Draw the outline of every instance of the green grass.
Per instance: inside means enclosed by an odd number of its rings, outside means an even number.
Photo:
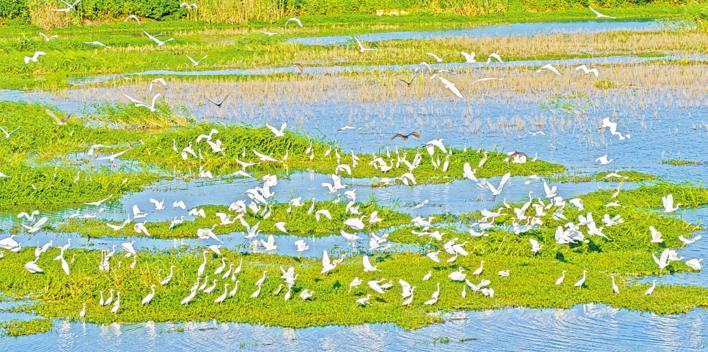
[[[409,171],[404,165],[384,173],[369,164],[375,157],[368,154],[359,155],[358,166],[354,167],[352,154],[338,149],[330,143],[291,132],[280,138],[276,137],[266,128],[198,123],[179,118],[166,107],[162,107],[154,114],[128,106],[109,106],[87,120],[72,118],[64,125],[58,125],[45,113],[46,106],[32,104],[0,102],[0,126],[9,131],[17,129],[5,143],[0,144],[0,155],[6,166],[0,168],[9,177],[0,179],[4,190],[0,197],[0,210],[23,209],[42,206],[46,209],[55,209],[101,199],[110,193],[116,196],[131,191],[175,173],[188,176],[198,175],[200,168],[212,172],[216,177],[229,175],[242,169],[235,159],[257,163],[246,171],[257,177],[273,173],[285,176],[291,171],[306,170],[327,174],[334,172],[338,164],[352,165],[352,178],[376,178],[372,181],[377,183],[387,178],[392,183],[400,183],[396,178]],[[478,164],[485,152],[489,160],[477,173],[478,177],[500,176],[508,172],[514,175],[548,175],[564,171],[564,166],[543,161],[515,164],[504,161],[506,157],[503,153],[452,150],[447,171],[433,167],[432,160],[423,148],[401,150],[412,163],[415,153],[423,155],[421,163],[414,173],[417,183],[442,183],[461,178],[464,163]],[[104,155],[126,151],[121,160],[137,167],[138,171],[97,168],[88,160],[77,162],[69,160],[72,153],[86,153],[95,143],[107,146],[97,150]],[[195,141],[200,134],[206,134],[213,129],[220,131],[215,138],[222,140],[225,152],[214,153],[206,142],[197,145]],[[190,143],[201,158],[190,156],[185,161],[179,152]],[[276,157],[280,162],[260,162],[253,151]],[[381,153],[387,164],[395,164],[396,155],[389,156]],[[311,160],[304,152],[311,146],[315,157]],[[49,166],[48,161],[60,161]],[[66,114],[54,112],[62,118]],[[174,153],[173,144],[179,148]],[[435,158],[441,158],[439,151]]]
[[[0,179],[0,184],[3,190],[0,194],[0,211],[25,211],[39,208],[45,211],[57,210],[70,206],[76,206],[86,202],[93,202],[106,197],[111,194],[117,197],[122,194],[141,190],[143,186],[158,180],[158,176],[148,173],[132,174],[120,172],[112,172],[104,169],[92,171],[83,171],[61,167],[30,167],[20,164],[13,164],[4,173],[10,177]]]
[[[95,251],[71,250],[65,254],[72,262],[72,275],[67,277],[51,258],[57,250],[51,250],[37,263],[45,269],[46,275],[33,275],[19,268],[33,257],[32,249],[28,249],[6,257],[0,264],[0,269],[9,274],[0,278],[0,289],[11,294],[31,294],[37,303],[21,310],[32,310],[45,317],[72,317],[76,319],[83,303],[87,304],[86,321],[98,323],[121,322],[126,323],[180,321],[232,321],[291,327],[302,327],[322,325],[392,322],[407,328],[416,328],[442,320],[442,316],[432,313],[456,310],[479,310],[521,306],[537,308],[548,307],[568,308],[576,304],[589,302],[609,304],[614,307],[648,311],[663,314],[686,312],[692,308],[706,306],[706,288],[659,286],[651,297],[642,295],[647,285],[625,286],[629,279],[619,274],[635,265],[632,260],[623,256],[587,255],[583,258],[569,258],[565,261],[542,257],[511,257],[503,254],[471,255],[460,259],[453,265],[437,264],[418,254],[395,254],[371,258],[381,272],[363,274],[360,257],[346,259],[332,274],[321,275],[319,261],[268,255],[242,255],[224,251],[226,262],[237,263],[243,258],[244,268],[239,276],[240,288],[236,296],[219,305],[212,302],[222,292],[225,281],[219,280],[216,291],[210,295],[201,294],[186,307],[179,304],[194,281],[196,268],[202,261],[200,254],[184,253],[156,254],[140,253],[137,268],[131,270],[122,256],[113,259],[114,270],[108,274],[98,272],[99,253]],[[372,291],[362,286],[349,292],[348,285],[355,276],[365,281],[383,278],[391,280],[405,279],[417,288],[414,303],[408,308],[402,306],[397,287],[384,295],[374,294],[368,307],[359,307],[354,301]],[[484,278],[491,280],[496,293],[493,299],[469,292],[466,300],[461,297],[462,284],[451,282],[446,275],[461,266],[469,272],[475,269],[485,259],[485,273],[479,278],[471,277],[475,283]],[[280,284],[280,266],[294,266],[298,277],[294,289],[296,293],[306,288],[315,291],[312,301],[302,301],[296,296],[290,301],[284,301],[282,291],[278,296],[273,293]],[[98,291],[112,289],[121,291],[121,308],[115,316],[108,307],[98,307]],[[155,299],[150,305],[140,307],[140,299],[168,272],[170,264],[176,266],[172,283],[166,287],[158,285]],[[253,284],[265,271],[269,272],[260,297],[255,299],[249,297],[255,288]],[[575,289],[571,286],[584,269],[589,270],[586,289]],[[441,300],[434,306],[423,305],[436,288],[437,283],[441,284]],[[616,273],[621,295],[612,295],[609,274]],[[567,270],[567,283],[555,287],[554,282],[562,270]],[[206,272],[211,273],[220,261],[210,256]],[[498,270],[510,270],[511,276],[504,279],[496,275]],[[434,277],[427,282],[421,279],[430,270]],[[125,262],[119,269],[117,264],[119,260]]]
[[[698,161],[691,160],[671,159],[667,160],[661,161],[661,164],[676,166],[693,166],[702,165],[702,162]]]
[[[0,327],[5,335],[14,337],[45,333],[50,331],[53,325],[52,321],[48,319],[32,319],[30,320],[15,320],[0,322]]]
[[[36,262],[46,271],[44,275],[30,274],[21,267],[35,256],[32,248],[9,254],[0,262],[0,290],[11,297],[29,296],[36,303],[17,309],[21,311],[33,311],[47,318],[66,317],[77,319],[83,303],[87,305],[86,321],[96,323],[157,321],[229,321],[293,327],[390,322],[409,328],[417,328],[442,320],[441,312],[460,310],[479,310],[509,307],[566,308],[582,303],[604,303],[614,307],[668,314],[682,313],[697,307],[708,307],[708,289],[694,286],[658,286],[651,296],[643,295],[648,285],[632,283],[637,276],[658,275],[691,270],[679,260],[660,271],[650,256],[668,248],[678,249],[684,245],[677,239],[679,235],[688,236],[699,228],[674,216],[658,212],[662,195],[673,194],[675,201],[688,208],[708,205],[708,189],[687,185],[656,183],[620,193],[615,199],[610,191],[600,191],[581,196],[585,207],[584,212],[567,206],[563,213],[570,219],[592,211],[599,225],[601,214],[621,215],[625,223],[604,229],[608,239],[588,236],[588,241],[574,245],[557,245],[553,237],[553,230],[564,223],[542,215],[543,224],[532,231],[518,235],[501,230],[490,231],[487,237],[472,238],[441,223],[435,225],[446,234],[440,242],[413,235],[410,227],[403,227],[388,235],[392,241],[420,244],[424,253],[441,247],[443,243],[455,237],[465,243],[469,256],[459,256],[453,264],[445,263],[450,255],[441,253],[441,263],[436,263],[419,253],[373,253],[371,260],[379,272],[363,273],[360,255],[347,258],[330,274],[321,274],[320,260],[269,255],[237,253],[222,249],[226,262],[238,264],[243,259],[243,271],[239,276],[240,288],[236,296],[219,305],[212,303],[230,280],[217,280],[217,289],[211,294],[200,293],[187,307],[179,304],[196,278],[196,269],[202,262],[201,253],[188,250],[138,254],[137,266],[132,270],[129,264],[132,260],[119,253],[111,260],[111,273],[98,272],[100,252],[93,250],[70,249],[65,255],[71,266],[71,276],[64,275],[58,263],[52,259],[58,250],[52,248]],[[366,281],[384,278],[396,282],[403,278],[416,287],[415,299],[410,307],[402,307],[397,285],[387,294],[373,294],[365,285],[349,290],[349,284],[356,276]],[[483,274],[479,277],[467,276],[475,283],[488,278],[495,291],[493,299],[468,290],[467,298],[461,298],[462,284],[450,281],[446,275],[461,267],[469,274],[485,261]],[[276,294],[281,267],[293,266],[298,275],[292,300],[284,301],[282,292]],[[98,307],[98,291],[121,291],[121,307],[117,314],[112,314],[109,307]],[[175,276],[168,287],[157,286],[155,300],[148,306],[140,306],[141,298],[168,273],[170,265],[175,265]],[[211,284],[220,259],[210,252],[205,271]],[[259,298],[249,298],[255,288],[253,284],[264,271],[269,274]],[[305,227],[328,226],[307,220],[299,223],[288,217],[294,232],[306,232]],[[664,244],[651,243],[648,228],[651,224],[663,233]],[[442,292],[438,303],[433,306],[423,305],[440,283]],[[312,301],[302,301],[296,294],[307,288],[315,292]],[[589,272],[583,289],[572,288],[584,269]],[[542,245],[541,252],[532,254],[528,238],[536,238]],[[371,305],[361,308],[354,301],[372,293]],[[614,276],[620,288],[620,295],[612,294],[610,276]],[[553,283],[563,270],[567,271],[565,283],[557,286]],[[453,218],[441,216],[442,220],[474,220],[476,216]],[[607,208],[603,206],[610,201],[618,201],[622,207]],[[512,222],[508,217],[499,217],[496,222],[501,225]],[[497,276],[499,270],[510,270],[510,277]],[[429,282],[421,280],[428,271],[434,274]],[[273,221],[283,215],[276,209]],[[393,214],[383,217],[398,219]]]
[[[592,20],[595,16],[583,6],[576,6],[571,9],[555,9],[531,12],[524,10],[470,17],[450,14],[422,12],[398,17],[358,14],[303,17],[305,28],[283,28],[281,23],[255,22],[238,26],[189,21],[146,22],[139,24],[122,22],[48,29],[29,25],[7,25],[0,28],[0,46],[6,49],[0,53],[0,88],[67,87],[67,78],[141,71],[151,69],[194,70],[185,55],[199,56],[208,55],[208,59],[196,69],[203,70],[214,69],[289,66],[298,61],[318,66],[342,57],[350,64],[415,63],[429,59],[425,54],[433,46],[440,55],[453,53],[459,57],[459,50],[476,50],[478,55],[489,54],[489,45],[448,44],[444,41],[401,41],[389,43],[379,43],[384,50],[364,56],[354,50],[353,44],[326,48],[288,44],[284,41],[291,37],[360,34],[369,32],[455,28],[494,23],[543,21]],[[620,18],[662,18],[691,17],[700,12],[703,7],[690,2],[687,6],[668,6],[661,4],[612,9],[610,13]],[[544,50],[541,45],[538,50],[502,54],[512,60],[564,56],[573,57],[578,50]],[[633,51],[640,53],[676,50],[674,43],[681,43],[680,48],[685,49],[683,31],[678,31],[672,38],[657,47]],[[142,34],[142,30],[176,38],[165,47],[157,47]],[[22,58],[38,50],[49,53],[38,62],[24,66]],[[601,34],[597,42],[628,42],[621,34]],[[39,31],[56,34],[60,37],[47,43],[38,35]],[[99,40],[112,48],[103,50],[83,43]],[[620,49],[594,51],[593,56],[622,53]],[[268,37],[259,31],[263,29],[282,32],[283,35]],[[701,53],[705,45],[701,40],[688,46]]]
[[[253,227],[257,222],[261,231],[267,234],[278,234],[282,233],[274,227],[277,222],[284,222],[288,235],[303,236],[323,236],[338,235],[341,229],[350,232],[355,232],[342,224],[349,218],[365,216],[364,222],[367,226],[367,230],[373,231],[410,222],[408,215],[389,210],[373,204],[357,204],[361,215],[352,215],[345,212],[345,203],[319,202],[315,204],[314,211],[327,209],[332,216],[332,221],[325,218],[316,221],[314,213],[308,215],[308,210],[313,202],[307,200],[302,207],[293,207],[290,213],[287,212],[288,204],[273,204],[271,216],[265,219],[261,216],[256,216],[249,210],[243,219]],[[149,222],[145,224],[150,234],[155,238],[194,238],[198,229],[203,228],[209,228],[221,222],[215,214],[219,212],[226,213],[233,219],[237,214],[228,210],[228,206],[217,206],[211,205],[198,207],[205,210],[206,217],[186,221],[172,230],[169,229],[170,222]],[[77,233],[93,237],[116,236],[137,236],[130,225],[119,231],[114,231],[107,227],[104,222],[93,219],[73,219],[59,227],[59,231]],[[237,219],[234,224],[219,225],[214,228],[215,235],[247,230]],[[369,215],[375,210],[383,221],[378,223],[369,224]]]
[[[551,177],[552,182],[570,183],[589,182],[595,181],[606,182],[637,182],[654,180],[658,179],[658,176],[640,172],[631,170],[622,170],[624,171],[608,172],[604,172],[588,175],[578,175],[564,174]],[[616,173],[622,176],[619,178],[613,176],[607,177],[612,173]]]

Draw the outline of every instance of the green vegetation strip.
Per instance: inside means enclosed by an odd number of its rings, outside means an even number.
[[[553,182],[573,183],[597,181],[604,182],[635,182],[655,180],[658,179],[658,176],[631,170],[621,170],[613,172],[604,172],[588,175],[577,175],[565,174],[554,176],[549,179]]]
[[[5,335],[14,337],[45,333],[50,331],[53,325],[52,321],[48,319],[32,319],[30,320],[15,320],[0,322],[0,327]]]
[[[690,160],[670,159],[671,160],[666,160],[661,162],[661,164],[676,166],[695,166],[702,165],[703,163],[699,161]]]
[[[423,13],[400,16],[374,16],[370,13],[333,16],[303,17],[304,27],[283,27],[283,20],[275,23],[254,22],[238,26],[190,21],[123,23],[104,23],[88,26],[71,26],[64,28],[50,28],[52,24],[64,25],[70,22],[79,23],[84,11],[75,11],[70,16],[48,12],[34,19],[58,18],[59,22],[40,26],[12,24],[0,27],[0,46],[6,49],[0,52],[0,88],[68,87],[68,78],[161,69],[172,70],[197,70],[289,66],[298,61],[306,66],[342,62],[359,65],[373,64],[414,63],[430,59],[424,54],[432,50],[448,59],[453,55],[461,60],[459,50],[476,51],[479,58],[498,50],[507,59],[527,59],[577,57],[578,52],[587,51],[586,40],[591,42],[592,56],[626,54],[630,49],[633,54],[676,52],[703,52],[705,47],[701,32],[687,33],[682,30],[652,38],[650,33],[603,33],[577,40],[574,36],[539,39],[538,45],[520,48],[520,43],[506,44],[496,39],[491,43],[486,41],[466,42],[458,40],[428,41],[399,41],[374,44],[382,50],[361,55],[353,42],[343,46],[319,47],[289,44],[287,38],[332,35],[349,35],[385,31],[446,29],[493,23],[505,23],[521,21],[595,20],[594,15],[582,4],[578,3],[569,8],[555,4],[548,10],[527,12],[524,2],[520,8],[506,9],[506,5],[493,5],[496,11],[485,11],[467,16]],[[668,5],[663,2],[610,10],[609,14],[622,18],[687,18],[700,26],[703,7],[691,1],[687,6]],[[172,37],[173,41],[158,47],[141,32],[160,34],[163,40]],[[47,52],[37,63],[23,64],[24,56],[32,56],[35,51]],[[185,56],[209,56],[199,67],[194,67]],[[38,32],[59,36],[47,42]],[[85,44],[98,40],[110,48]],[[266,35],[261,30],[281,33],[273,36]],[[465,4],[470,8],[477,8],[483,4]],[[331,15],[332,6],[326,6],[327,13]],[[220,13],[239,13],[235,10]],[[581,49],[577,42],[584,43]]]
[[[223,293],[225,284],[232,288],[233,282],[212,273],[222,262],[215,254],[208,252],[203,282],[217,286],[211,294],[200,293],[186,306],[180,304],[196,280],[197,270],[203,260],[200,252],[174,250],[160,253],[139,252],[135,268],[129,267],[132,260],[119,253],[112,259],[110,272],[99,272],[100,252],[92,250],[71,249],[64,254],[71,267],[71,275],[65,275],[58,262],[53,260],[59,250],[51,249],[37,261],[45,274],[31,274],[21,267],[34,258],[34,248],[28,248],[16,253],[8,253],[0,263],[0,271],[9,273],[0,277],[0,291],[14,297],[29,295],[36,303],[17,310],[33,311],[47,318],[69,317],[77,320],[85,302],[86,306],[85,321],[98,323],[119,322],[131,323],[149,321],[233,321],[293,327],[381,322],[392,322],[407,328],[417,328],[442,320],[441,312],[457,310],[477,310],[519,306],[537,308],[547,307],[566,308],[586,302],[602,303],[617,307],[667,314],[682,313],[697,307],[708,307],[708,288],[691,286],[658,286],[650,296],[644,294],[649,285],[632,283],[636,276],[659,275],[690,270],[682,261],[675,261],[661,271],[651,258],[666,248],[683,248],[678,236],[688,237],[699,228],[672,216],[650,210],[661,207],[661,197],[670,194],[684,207],[703,206],[708,203],[708,190],[692,186],[660,183],[621,193],[614,199],[611,192],[594,192],[581,197],[585,207],[583,213],[566,207],[565,213],[569,218],[592,211],[599,218],[601,214],[621,215],[624,223],[604,229],[607,239],[589,235],[586,241],[573,245],[557,245],[552,232],[560,222],[543,215],[543,225],[531,231],[517,235],[501,230],[490,231],[488,236],[476,237],[445,229],[442,241],[425,241],[406,228],[391,233],[390,239],[400,242],[426,244],[425,253],[456,237],[469,253],[448,264],[449,255],[442,251],[439,264],[419,253],[381,253],[371,255],[371,263],[377,267],[376,272],[363,272],[361,255],[347,258],[328,274],[322,274],[320,260],[258,254],[241,254],[222,249],[225,262],[236,266],[243,261],[237,294],[218,305],[214,300]],[[486,297],[467,288],[466,297],[462,297],[463,283],[451,281],[447,275],[461,268],[473,284],[487,278],[494,289],[494,297]],[[297,276],[292,299],[285,301],[280,268],[294,267]],[[116,313],[111,312],[112,305],[99,307],[100,290],[107,298],[110,289],[121,293],[121,304]],[[416,287],[413,303],[407,307],[401,305],[399,278]],[[365,282],[380,279],[393,282],[394,287],[385,294],[374,293]],[[651,243],[648,226],[653,226],[663,234],[664,243]],[[147,306],[140,303],[154,283],[156,287],[155,299]],[[250,297],[256,289],[254,284],[265,272],[267,277],[257,298]],[[439,283],[441,292],[439,301],[433,305],[424,304],[436,290]],[[174,264],[174,278],[166,287],[159,284]],[[538,240],[542,249],[536,255],[530,250],[529,237]],[[582,289],[572,286],[587,270],[587,279]],[[298,296],[306,289],[315,292],[311,299],[304,301]],[[610,277],[615,277],[620,293],[613,294]],[[362,307],[355,301],[370,295],[369,305]],[[484,271],[478,277],[470,274],[481,265],[484,260]],[[349,284],[357,277],[365,283],[350,289]],[[554,284],[564,270],[567,277],[562,285]],[[510,218],[497,218],[497,225],[511,224]],[[619,202],[620,207],[604,207],[608,202]],[[499,271],[508,271],[508,277],[499,276]],[[429,272],[433,276],[428,280],[423,279]]]
[[[284,222],[288,235],[303,236],[323,236],[338,235],[341,230],[355,232],[342,224],[349,218],[362,218],[368,230],[374,231],[410,222],[410,216],[380,207],[373,204],[356,204],[361,215],[355,215],[347,214],[345,203],[321,202],[315,203],[312,214],[308,212],[312,202],[307,200],[302,207],[294,207],[288,212],[288,204],[277,204],[271,207],[270,217],[266,218],[259,214],[255,216],[250,210],[242,218],[252,226],[258,225],[258,229],[264,234],[283,234],[274,225],[279,222]],[[216,235],[248,230],[236,218],[236,213],[229,211],[227,206],[219,206],[212,205],[198,207],[205,210],[206,217],[198,217],[193,220],[188,220],[170,230],[170,222],[148,222],[144,224],[153,238],[195,238],[198,229],[210,228],[217,223],[213,231]],[[60,226],[58,231],[77,233],[88,236],[97,237],[114,236],[118,237],[133,236],[145,236],[134,233],[131,225],[117,231],[110,229],[104,222],[93,219],[72,219],[67,223]],[[330,220],[322,216],[316,221],[315,212],[319,210],[327,210],[333,218]],[[226,214],[233,223],[221,225],[216,213]],[[370,223],[370,216],[374,211],[378,212],[376,217],[381,218],[381,222]]]

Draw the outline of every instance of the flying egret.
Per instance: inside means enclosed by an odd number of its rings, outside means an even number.
[[[145,31],[142,32],[148,37],[148,38],[154,42],[159,46],[162,46],[171,41],[175,39],[174,38],[170,38],[163,41],[157,38]]]
[[[599,70],[596,68],[590,69],[585,65],[580,65],[575,68],[575,71],[583,71],[583,73],[588,74],[592,74],[596,77],[600,76],[599,75]]]
[[[559,71],[552,65],[550,64],[546,64],[539,68],[536,72],[539,73],[543,71],[543,70],[547,70],[559,76],[561,75]]]
[[[149,111],[154,112],[157,110],[156,107],[156,100],[162,96],[159,92],[152,97],[150,106],[148,104],[144,102],[131,97],[125,94],[123,95],[127,98],[137,107],[144,107],[148,109]]]
[[[42,51],[35,51],[33,55],[34,56],[25,56],[24,59],[24,64],[30,64],[28,63],[33,62],[37,63],[39,59],[39,57],[47,55],[46,54],[46,53]]]
[[[433,53],[428,52],[428,53],[425,54],[433,58],[436,62],[441,63],[443,62],[443,59],[439,56]]]
[[[456,86],[455,84],[444,78],[440,76],[436,77],[443,83],[444,87],[451,91],[453,94],[459,98],[463,98],[463,96]]]
[[[358,37],[354,36],[353,36],[359,48],[359,51],[362,53],[368,51],[372,51],[379,50],[376,48],[368,48],[363,45],[363,43]]]
[[[674,203],[673,196],[672,194],[668,194],[667,196],[662,197],[662,202],[665,214],[666,213],[670,213],[675,211],[679,209],[680,204],[677,203],[674,207]]]
[[[286,20],[285,25],[286,26],[290,23],[292,22],[297,24],[298,26],[302,28],[303,26],[303,25],[300,19],[296,18],[297,17],[293,17]]]
[[[489,64],[493,61],[491,60],[494,59],[498,61],[499,63],[503,63],[503,62],[499,54],[495,53],[493,53],[489,55],[487,60],[487,64]]]
[[[461,51],[461,53],[465,59],[465,62],[468,63],[474,63],[476,62],[475,57],[475,52],[469,52]]]
[[[45,41],[49,42],[49,41],[58,37],[57,35],[48,35],[42,32],[39,32],[39,35],[43,37]]]
[[[602,165],[607,165],[611,163],[614,159],[609,159],[607,154],[605,154],[594,160]]]
[[[588,6],[588,9],[595,14],[597,18],[604,18],[613,19],[616,17],[609,16],[601,13],[594,9],[590,6]]]
[[[192,64],[195,67],[201,64],[208,56],[209,55],[206,55],[199,59],[195,59],[188,55],[185,55]]]
[[[77,0],[73,3],[68,3],[67,1],[61,0],[60,1],[67,6],[66,8],[52,9],[52,11],[57,12],[61,12],[68,13],[75,8],[76,5],[80,3],[81,0]]]
[[[285,135],[284,131],[287,126],[287,122],[283,122],[279,129],[277,129],[269,124],[267,123],[266,122],[266,126],[275,136],[276,137],[282,137]]]

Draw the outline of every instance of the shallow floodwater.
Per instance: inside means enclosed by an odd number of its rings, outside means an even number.
[[[0,349],[8,351],[81,351],[86,350],[119,351],[133,350],[204,351],[256,350],[269,351],[358,351],[362,350],[381,351],[471,351],[559,351],[595,351],[599,349],[613,351],[700,351],[705,349],[705,338],[708,334],[708,311],[699,308],[686,314],[666,316],[615,309],[604,305],[586,304],[567,309],[540,309],[512,308],[486,311],[452,313],[445,316],[447,322],[412,331],[406,330],[392,324],[368,324],[352,326],[332,326],[296,329],[245,324],[209,322],[169,324],[98,325],[56,320],[54,328],[46,334],[0,339]]]
[[[466,37],[494,37],[527,36],[557,34],[577,34],[598,33],[612,31],[656,31],[665,27],[661,24],[652,20],[636,21],[606,20],[603,21],[542,22],[538,23],[517,23],[481,26],[461,29],[441,30],[384,32],[356,35],[359,39],[365,42],[375,42],[393,40],[419,40],[442,39]],[[339,45],[352,42],[352,36],[320,36],[317,37],[292,38],[287,42],[306,45]]]
[[[625,56],[615,56],[580,58],[547,60],[525,60],[509,61],[502,63],[497,62],[468,64],[463,62],[441,63],[429,63],[430,69],[435,70],[453,70],[473,67],[477,68],[522,67],[539,67],[549,63],[555,66],[580,65],[631,64],[646,63],[658,61],[675,61],[679,60],[694,61],[705,61],[707,56],[700,54],[693,54],[689,55],[672,55],[649,57]],[[96,84],[121,79],[127,79],[131,76],[181,76],[185,77],[206,76],[210,77],[227,76],[259,76],[292,73],[300,73],[299,69],[293,66],[282,67],[247,69],[234,69],[191,71],[151,70],[129,73],[78,78],[69,79],[69,83],[77,86],[89,84]],[[378,72],[390,71],[394,72],[411,71],[421,68],[420,64],[388,64],[386,65],[345,65],[323,66],[308,66],[303,68],[301,73],[308,75],[317,75],[351,73]]]
[[[704,152],[708,118],[705,95],[689,101],[666,103],[682,92],[670,89],[663,96],[646,96],[647,106],[606,106],[612,95],[588,97],[597,103],[580,116],[544,108],[538,99],[490,100],[473,104],[447,99],[433,99],[395,104],[377,103],[344,104],[335,100],[295,103],[284,100],[270,102],[266,108],[248,106],[249,102],[238,102],[253,110],[216,110],[166,94],[170,105],[185,105],[196,119],[260,125],[294,116],[307,116],[303,123],[288,122],[289,127],[338,142],[346,151],[371,152],[390,144],[390,130],[419,129],[425,134],[421,140],[398,144],[412,148],[432,138],[444,138],[448,146],[523,151],[532,156],[569,166],[572,172],[589,173],[630,169],[651,173],[673,182],[684,181],[706,184],[708,177]],[[667,316],[616,309],[602,305],[586,304],[567,309],[536,309],[516,308],[448,314],[445,322],[410,332],[392,324],[372,324],[294,329],[246,324],[203,322],[174,324],[96,325],[56,320],[51,333],[16,338],[0,337],[0,351],[94,350],[109,351],[136,350],[201,351],[248,350],[350,351],[363,349],[397,351],[529,350],[696,351],[706,350],[708,311],[700,308],[686,314]],[[371,180],[347,180],[362,202],[375,197],[381,204],[409,214],[425,216],[443,212],[460,213],[493,207],[504,199],[513,202],[525,199],[530,190],[536,196],[542,195],[542,182],[525,183],[525,178],[514,177],[498,198],[492,198],[469,181],[456,181],[448,184],[370,188]],[[182,199],[190,208],[206,204],[225,204],[244,198],[244,191],[259,184],[259,180],[238,179],[227,182],[202,180],[162,182],[121,198],[119,204],[96,214],[99,218],[122,220],[134,203],[150,212],[149,198],[164,200],[166,204]],[[365,42],[404,39],[448,38],[465,36],[532,35],[544,33],[590,33],[615,30],[660,30],[660,24],[652,21],[591,21],[585,22],[516,24],[443,31],[375,33],[359,36]],[[607,135],[590,137],[587,129],[558,129],[550,124],[539,128],[545,134],[528,134],[537,128],[506,132],[483,127],[472,133],[465,120],[520,116],[527,118],[541,115],[578,120],[597,127],[601,119],[608,116],[619,123],[618,130],[633,135],[623,142]],[[42,102],[79,115],[93,112],[86,96],[100,91],[104,96],[98,102],[123,102],[120,88],[77,88],[62,94],[0,90],[0,100]],[[20,235],[17,240],[30,247],[52,239],[59,245],[72,238],[72,247],[100,249],[134,240],[136,249],[161,250],[217,244],[196,240],[158,240],[147,238],[110,238],[88,239],[72,234],[51,235],[42,232],[32,236]],[[320,186],[329,176],[301,172],[279,181],[274,199],[282,203],[299,196],[328,200],[337,198]],[[267,75],[297,72],[293,67],[263,69],[171,72],[155,71],[76,79],[73,83],[82,84],[128,78],[132,75],[171,75],[192,76]],[[659,60],[676,61],[684,56],[652,58],[621,56],[604,58],[517,61],[502,65],[535,67],[550,63],[559,66],[583,64],[640,64]],[[367,247],[368,237],[361,233],[362,239],[352,246],[340,236],[304,237],[311,249],[301,256],[318,258],[325,249],[348,255]],[[412,71],[419,65],[305,67],[304,74],[315,75],[345,72]],[[707,271],[660,276],[657,283],[706,286]],[[567,198],[617,184],[591,182],[575,184],[557,184],[561,195]],[[696,234],[707,237],[679,251],[686,258],[703,257],[708,251],[708,237],[704,229]],[[337,37],[297,38],[292,41],[307,45],[340,45],[352,40],[347,36]],[[240,233],[219,236],[225,248],[248,251],[249,244]],[[293,242],[302,237],[278,236],[275,254],[296,255]],[[708,207],[676,213],[692,223],[706,224]],[[147,221],[167,221],[184,212],[169,208],[149,215]],[[659,164],[670,158],[698,160],[703,164],[677,167]],[[33,315],[0,312],[0,320],[27,319]],[[433,64],[434,69],[458,69],[471,67],[462,63]],[[593,160],[604,153],[614,160],[609,166],[598,166]],[[13,226],[14,219],[2,217],[0,223],[3,232]],[[403,245],[389,250],[417,251],[416,247]],[[706,55],[688,55],[688,60],[705,61]],[[339,126],[354,125],[354,130],[338,132]],[[479,63],[472,66],[482,72],[487,65]],[[82,208],[81,213],[93,213],[96,209]],[[283,111],[282,115],[273,114],[274,108]],[[650,282],[653,278],[641,278],[639,282]],[[503,67],[494,62],[489,68]],[[626,190],[637,184],[624,184]],[[0,309],[9,307],[4,301]]]

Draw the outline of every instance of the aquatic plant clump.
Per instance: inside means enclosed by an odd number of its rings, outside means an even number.
[[[21,336],[46,333],[52,329],[54,323],[49,319],[33,319],[29,320],[13,320],[0,322],[0,328],[3,334],[5,335],[14,337]]]

